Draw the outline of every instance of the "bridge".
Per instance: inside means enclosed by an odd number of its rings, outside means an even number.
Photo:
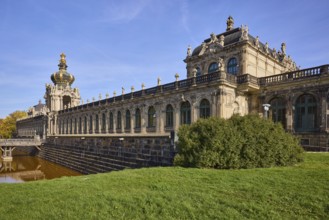
[[[27,147],[31,146],[35,147],[39,150],[41,150],[40,147],[43,142],[41,141],[39,136],[36,136],[32,139],[0,139],[0,149],[2,152],[2,159],[5,161],[12,161],[12,154],[13,150],[17,147]]]

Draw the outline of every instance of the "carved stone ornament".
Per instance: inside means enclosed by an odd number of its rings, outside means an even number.
[[[249,40],[248,27],[247,25],[243,26],[242,24],[241,29],[242,35],[241,33],[240,41],[247,40]]]
[[[190,57],[192,55],[191,46],[189,45],[187,49],[187,57]]]
[[[220,43],[219,44],[224,47],[224,42],[225,38],[224,35],[221,35],[220,38]]]
[[[256,47],[260,48],[259,47],[259,37],[257,36],[254,43]]]

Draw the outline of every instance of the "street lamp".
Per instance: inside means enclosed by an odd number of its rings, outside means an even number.
[[[271,105],[269,104],[265,104],[261,105],[264,107],[264,118],[267,119],[268,117],[268,112]]]

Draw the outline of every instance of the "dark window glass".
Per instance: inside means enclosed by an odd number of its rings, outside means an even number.
[[[206,118],[210,117],[210,104],[208,100],[207,99],[203,99],[200,103],[200,118]]]
[[[216,62],[214,62],[210,64],[208,69],[208,73],[212,73],[217,71],[218,69],[218,63]]]
[[[125,127],[126,129],[130,129],[131,127],[131,117],[129,109],[128,111],[127,109],[126,114]]]
[[[90,116],[89,125],[89,131],[92,132],[93,128],[93,120],[92,116]]]
[[[102,113],[102,130],[105,131],[106,129],[106,114],[104,113]]]
[[[108,113],[110,114],[109,117],[110,124],[109,125],[109,129],[112,130],[113,128],[114,123],[113,122],[113,113],[112,112]]]
[[[231,58],[228,62],[227,68],[227,72],[230,74],[236,75],[238,71],[237,67],[238,67],[237,63],[237,59],[235,58]]]
[[[187,101],[186,101],[181,104],[181,124],[191,124],[191,107],[189,102]]]
[[[141,113],[139,108],[137,108],[135,112],[135,128],[141,128]]]
[[[271,105],[270,109],[272,116],[272,121],[276,122],[280,122],[283,126],[285,129],[286,127],[286,107],[283,99],[281,98],[274,98],[276,99],[272,99],[270,103]]]
[[[156,116],[156,112],[153,106],[151,106],[150,108],[149,106],[148,115],[148,127],[155,127]]]
[[[95,119],[95,126],[96,132],[99,132],[99,118],[98,114],[96,114]]]
[[[313,131],[317,129],[318,128],[317,113],[317,104],[316,100],[312,95],[306,94],[301,96],[296,100],[295,109],[295,130],[300,132],[307,131]]]
[[[121,129],[122,128],[121,117],[121,113],[122,112],[118,111],[117,116],[117,129]]]
[[[173,127],[173,109],[172,105],[168,104],[170,105],[167,105],[166,110],[166,127]]]

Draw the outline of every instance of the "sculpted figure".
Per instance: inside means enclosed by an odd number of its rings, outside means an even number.
[[[287,44],[283,43],[281,45],[281,50],[282,54],[286,54],[286,45]]]
[[[240,39],[241,40],[248,40],[249,38],[248,30],[248,26],[243,26],[242,24],[241,28],[241,32],[242,32]]]
[[[218,40],[215,34],[214,33],[210,33],[212,34],[209,36],[211,36],[211,40],[210,43],[218,41]]]
[[[222,46],[224,46],[224,39],[225,39],[224,35],[221,35],[220,38],[220,43],[218,43]]]
[[[268,53],[269,53],[269,47],[268,42],[266,42],[265,47],[265,52]]]
[[[257,36],[255,40],[255,46],[258,47],[259,47],[259,37]]]
[[[191,46],[189,45],[187,49],[187,55],[189,58],[192,54],[191,50]]]

